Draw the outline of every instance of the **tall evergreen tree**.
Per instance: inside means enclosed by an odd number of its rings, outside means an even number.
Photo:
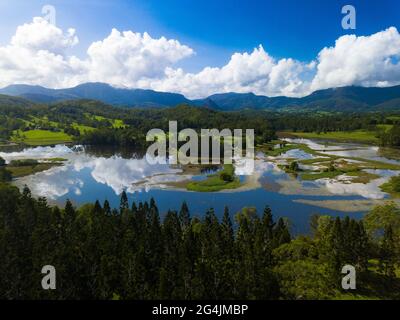
[[[129,209],[129,204],[127,195],[125,191],[126,190],[124,190],[121,195],[120,204],[120,213],[122,214],[125,210]]]
[[[387,225],[384,230],[384,233],[380,249],[380,269],[384,274],[390,278],[395,278],[395,264],[396,260],[395,249],[395,244],[393,234],[393,230],[391,225]]]
[[[187,228],[190,224],[190,218],[189,209],[187,204],[185,200],[182,204],[179,214],[179,218],[182,226],[183,228]]]
[[[110,216],[111,214],[111,209],[110,204],[108,200],[105,200],[103,206],[104,211],[107,216]]]

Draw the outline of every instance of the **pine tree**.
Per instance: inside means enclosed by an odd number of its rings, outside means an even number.
[[[103,214],[103,210],[101,206],[99,201],[97,200],[96,199],[95,204],[93,210],[94,214],[101,215]]]
[[[133,201],[131,210],[133,214],[136,214],[138,210],[138,209],[135,202],[134,203]]]
[[[262,220],[262,227],[264,236],[266,241],[271,240],[272,240],[273,236],[273,232],[275,225],[274,220],[273,222],[273,217],[271,208],[268,206],[267,205],[264,209]]]
[[[344,243],[344,239],[342,227],[342,223],[339,217],[337,217],[334,222],[331,228],[329,236],[329,247],[330,253],[328,262],[329,268],[330,278],[335,287],[339,286],[340,282],[341,270],[345,263],[343,255],[345,248]]]
[[[356,264],[360,271],[363,272],[367,272],[368,270],[368,260],[370,252],[369,247],[370,249],[370,241],[364,226],[363,221],[359,221],[356,225],[357,225],[357,236],[358,234],[357,241],[355,247],[355,255],[357,258]]]
[[[279,218],[277,223],[273,231],[273,243],[274,243],[273,247],[278,247],[283,244],[291,242],[291,238],[289,229],[287,224],[283,218]]]
[[[70,232],[70,228],[72,228],[72,224],[74,223],[76,216],[76,214],[75,209],[74,209],[72,204],[68,198],[65,205],[64,213],[65,211],[64,217],[66,225],[66,230]]]
[[[153,298],[157,297],[157,291],[153,291],[158,287],[159,282],[160,268],[162,263],[163,255],[163,244],[161,227],[159,214],[158,209],[155,203],[154,198],[150,202],[148,229],[148,243],[146,246],[147,250],[146,255],[147,255],[146,259],[148,262],[148,267],[146,273],[147,282],[149,283],[149,290],[153,292],[151,292]]]
[[[380,249],[380,269],[384,274],[390,278],[395,278],[395,258],[396,260],[395,252],[395,245],[392,226],[391,225],[387,225],[384,230],[384,233]]]
[[[104,211],[107,216],[110,216],[111,214],[111,208],[109,203],[108,200],[105,200],[103,206]]]
[[[229,210],[227,206],[225,206],[224,211],[224,213],[221,225],[221,239],[224,250],[226,253],[227,258],[231,259],[233,258],[234,244],[234,232],[232,222],[230,217]]]
[[[179,213],[179,217],[181,224],[183,228],[187,228],[190,224],[190,218],[189,209],[186,202],[184,201],[182,204],[181,209]]]
[[[180,269],[181,263],[182,232],[178,215],[175,211],[168,211],[162,227],[162,235],[164,247],[164,253],[162,266],[165,271],[165,282],[169,289],[168,299],[179,299],[183,294],[183,289],[182,280],[183,282],[182,270]]]
[[[129,204],[127,195],[125,191],[123,191],[121,195],[120,206],[120,213],[122,214],[125,210],[129,209]]]

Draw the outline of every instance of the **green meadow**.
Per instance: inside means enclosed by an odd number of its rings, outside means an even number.
[[[34,129],[36,130],[20,131],[16,131],[13,136],[12,141],[34,146],[43,145],[50,145],[63,143],[67,143],[72,141],[72,137],[64,132],[55,132],[46,130]]]

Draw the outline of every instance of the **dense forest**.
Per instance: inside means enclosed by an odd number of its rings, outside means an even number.
[[[393,112],[365,112],[329,113],[325,112],[321,113],[285,113],[271,114],[270,119],[272,128],[276,131],[311,132],[319,133],[336,132],[350,132],[360,130],[372,132],[379,140],[380,146],[396,147],[400,147],[400,118],[398,114]]]
[[[325,299],[348,298],[400,298],[400,280],[398,276],[400,223],[400,210],[391,204],[375,208],[360,221],[313,215],[311,222],[312,235],[293,237],[290,233],[289,222],[281,218],[275,222],[267,203],[264,212],[257,212],[252,208],[245,208],[231,215],[227,207],[220,221],[211,207],[202,218],[190,217],[190,204],[183,203],[180,211],[159,212],[155,201],[129,204],[126,193],[122,194],[119,209],[112,209],[108,202],[88,204],[76,209],[68,200],[62,209],[48,204],[44,198],[34,199],[27,187],[22,192],[7,184],[0,184],[0,299]],[[341,267],[346,264],[352,264],[357,269],[357,290],[341,290]],[[57,290],[43,290],[41,286],[41,270],[44,265],[54,265],[57,273]]]
[[[312,112],[302,111],[281,112],[262,110],[219,111],[204,107],[197,107],[184,105],[168,108],[132,108],[114,107],[95,100],[75,100],[46,104],[39,104],[16,101],[8,99],[3,103],[1,98],[0,103],[0,140],[10,140],[16,131],[25,132],[30,130],[39,129],[57,132],[61,131],[71,136],[75,142],[84,144],[143,147],[147,145],[145,139],[147,132],[156,127],[168,132],[168,121],[178,121],[178,130],[186,128],[192,128],[196,130],[203,128],[255,129],[256,139],[257,144],[267,142],[275,138],[278,131],[307,132],[323,133],[330,132],[347,132],[362,130],[370,132],[379,139],[379,145],[400,147],[400,118],[399,113],[394,111],[378,112],[356,112],[352,111],[336,112],[316,111]],[[116,126],[112,123],[117,119],[122,125]]]
[[[204,128],[231,129],[243,129],[254,128],[256,137],[256,142],[261,143],[275,138],[275,133],[270,124],[267,113],[257,115],[240,112],[236,113],[215,111],[210,109],[183,105],[167,109],[142,109],[138,108],[132,109],[108,106],[97,101],[86,100],[70,101],[47,105],[19,106],[0,106],[0,139],[9,140],[16,129],[23,132],[34,129],[38,129],[53,131],[62,131],[74,137],[75,142],[93,145],[99,144],[104,145],[135,146],[146,146],[146,135],[149,130],[159,128],[168,131],[169,121],[178,121],[178,130],[189,128],[197,130]],[[118,119],[123,125],[116,127],[112,125],[112,119]],[[91,128],[91,130],[77,130],[77,125]],[[32,125],[32,117],[38,119],[46,119],[46,121],[36,121]]]

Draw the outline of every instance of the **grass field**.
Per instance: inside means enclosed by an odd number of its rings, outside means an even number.
[[[37,146],[38,145],[50,145],[62,143],[67,143],[72,141],[72,137],[68,135],[63,132],[55,132],[44,130],[31,130],[23,132],[22,131],[14,132],[14,136],[12,137],[12,141],[17,142],[23,143],[29,145]]]
[[[61,129],[63,126],[62,124],[54,121],[50,121],[47,116],[39,117],[30,115],[28,119],[21,119],[25,124],[37,129],[25,131],[21,130],[14,130],[13,135],[10,142],[24,144],[34,146],[59,144],[72,142],[73,138],[71,135],[67,134]],[[113,119],[87,113],[85,116],[89,119],[97,121],[102,121],[106,120],[109,121],[109,126],[113,128],[122,128],[128,126],[120,119]],[[71,126],[79,131],[81,135],[94,130],[97,128],[80,123],[80,121],[71,123]],[[51,131],[48,127],[54,128],[61,131]],[[8,145],[10,143],[1,143],[2,144]],[[46,126],[41,128],[42,124]]]
[[[281,132],[280,135],[292,136],[301,138],[316,139],[323,139],[336,141],[349,142],[371,143],[375,144],[379,142],[378,138],[375,136],[375,132],[369,131],[365,131],[359,130],[361,131],[356,131],[346,132],[342,131],[334,132],[321,133],[309,132]]]

